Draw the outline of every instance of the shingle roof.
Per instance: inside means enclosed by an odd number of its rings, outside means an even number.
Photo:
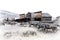
[[[42,13],[42,17],[52,17],[50,14],[46,13]]]

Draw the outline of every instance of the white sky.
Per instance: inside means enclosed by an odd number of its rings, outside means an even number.
[[[54,17],[59,16],[60,14],[60,0],[0,0],[0,10],[4,10],[12,12],[19,14],[28,12],[29,10],[29,12],[38,11],[43,10],[41,11],[46,12],[50,14]]]

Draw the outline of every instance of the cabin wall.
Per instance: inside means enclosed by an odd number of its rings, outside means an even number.
[[[45,21],[51,21],[52,19],[52,17],[42,17],[42,19],[40,20]]]
[[[20,19],[24,19],[25,18],[25,14],[20,14]]]
[[[31,15],[31,20],[37,21],[41,21],[42,13],[43,12],[33,12]]]

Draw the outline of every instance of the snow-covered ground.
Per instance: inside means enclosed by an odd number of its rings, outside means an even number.
[[[60,40],[60,30],[59,30],[55,33],[45,33],[37,31],[37,28],[36,28],[32,26],[33,27],[28,27],[28,25],[25,25],[25,27],[20,25],[11,25],[5,24],[7,25],[0,25],[0,40]],[[22,33],[26,31],[29,31],[27,30],[34,31],[38,34],[34,36],[31,36],[33,35],[26,37],[22,36]],[[11,37],[6,37],[6,35],[3,35],[8,32],[11,32],[12,33]],[[9,35],[8,34],[8,36],[9,36]]]

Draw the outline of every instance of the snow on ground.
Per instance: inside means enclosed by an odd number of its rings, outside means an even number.
[[[38,29],[36,28],[32,26],[33,27],[28,27],[29,25],[22,26],[18,24],[14,25],[8,25],[10,24],[1,25],[0,23],[0,40],[60,40],[60,29],[55,33],[44,33],[36,30]],[[22,33],[28,31],[28,30],[33,31],[34,31],[38,34],[34,36],[31,36],[33,35],[26,37],[22,36]],[[9,36],[9,38],[4,35],[6,32],[11,32],[12,34],[10,38]]]
[[[32,26],[33,27],[28,27],[28,25],[25,27],[24,27],[20,25],[7,25],[7,23],[4,27],[4,25],[0,25],[0,40],[60,40],[60,30],[59,30],[55,33],[45,33],[37,31],[37,29],[36,28]],[[38,34],[35,36],[33,36],[25,37],[21,35],[23,31],[24,32],[29,30],[34,31]],[[14,34],[9,38],[7,38],[3,35],[7,32],[12,32]],[[19,33],[19,34],[16,33],[20,32]]]

